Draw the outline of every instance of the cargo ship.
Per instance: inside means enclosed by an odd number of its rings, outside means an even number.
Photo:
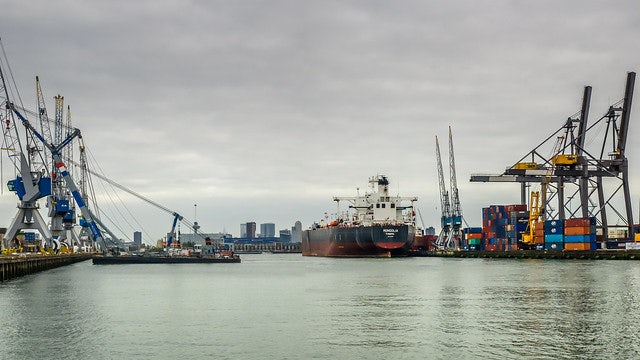
[[[384,175],[377,175],[369,179],[371,190],[362,195],[358,192],[355,197],[334,197],[338,210],[334,219],[330,221],[327,215],[320,223],[316,223],[302,233],[302,256],[348,257],[381,257],[404,256],[410,249],[416,233],[414,204],[416,197],[389,196],[389,179]],[[350,203],[346,212],[340,213],[340,201]]]
[[[233,254],[206,255],[196,256],[174,255],[168,255],[164,254],[160,255],[138,254],[114,255],[96,255],[91,258],[94,265],[107,265],[130,264],[174,264],[197,263],[241,263],[240,256]]]

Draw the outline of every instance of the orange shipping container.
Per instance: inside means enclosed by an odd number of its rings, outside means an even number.
[[[590,235],[591,233],[590,226],[582,226],[580,227],[565,227],[564,230],[564,235]]]
[[[468,233],[470,234],[465,234],[466,239],[482,239],[482,234],[480,233]]]
[[[544,235],[540,236],[534,235],[533,240],[534,240],[534,244],[544,244]]]
[[[565,250],[590,250],[591,248],[591,244],[589,243],[565,243],[564,246],[565,246]]]

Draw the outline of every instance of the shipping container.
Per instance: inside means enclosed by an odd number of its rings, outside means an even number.
[[[545,235],[548,234],[563,234],[564,230],[564,228],[563,227],[559,227],[549,226],[545,225],[544,232],[545,230]]]
[[[473,238],[468,240],[468,244],[471,246],[476,246],[481,245],[482,240],[480,239]]]
[[[592,248],[591,243],[571,243],[565,242],[564,245],[565,250],[592,250]]]
[[[608,249],[625,249],[626,247],[626,242],[620,241],[607,241],[605,242],[607,250]]]
[[[564,235],[560,234],[546,234],[544,238],[545,238],[545,243],[562,243],[564,240]]]
[[[563,250],[563,243],[561,242],[559,243],[545,243],[545,250]]]
[[[595,217],[591,217],[589,218],[579,218],[565,219],[564,222],[564,226],[566,227],[579,226],[587,226],[596,225],[596,221]]]
[[[564,232],[565,236],[578,235],[588,235],[592,233],[591,231],[591,227],[589,226],[572,226],[570,227],[566,227],[564,228]]]
[[[546,228],[563,228],[564,226],[564,222],[561,220],[548,220],[544,222],[545,229]]]
[[[596,242],[595,237],[595,235],[565,235],[564,238],[565,243],[581,243]]]

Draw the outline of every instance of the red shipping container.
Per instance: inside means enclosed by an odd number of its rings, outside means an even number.
[[[568,227],[588,227],[591,225],[590,222],[591,220],[588,218],[575,218],[573,219],[566,219],[564,220],[564,224],[565,228]]]
[[[489,251],[497,251],[497,245],[495,244],[486,244],[485,247],[486,250]]]

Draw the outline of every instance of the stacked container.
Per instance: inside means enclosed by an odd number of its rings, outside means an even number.
[[[507,205],[505,208],[509,215],[509,224],[506,225],[508,244],[508,250],[518,250],[518,243],[522,241],[523,234],[526,233],[529,216],[526,205]]]
[[[482,228],[478,227],[471,228],[463,228],[464,238],[465,242],[468,247],[468,250],[482,250]]]
[[[483,213],[483,219],[482,234],[484,241],[484,246],[485,250],[492,251],[503,250],[502,240],[506,235],[505,224],[507,219],[507,215],[503,205],[492,205],[482,209]]]
[[[483,221],[482,234],[484,241],[485,250],[502,251],[513,250],[517,250],[518,246],[518,242],[522,239],[522,235],[526,230],[527,223],[529,214],[528,214],[526,205],[517,204],[519,205],[492,205],[483,209]]]
[[[548,220],[544,222],[544,246],[545,250],[564,250],[564,220]]]
[[[597,246],[596,239],[596,219],[593,217],[589,218],[584,218],[566,219],[564,222],[564,250],[596,250]]]
[[[545,241],[545,237],[544,222],[537,222],[535,225],[534,231],[533,242],[536,250],[543,250],[545,246],[544,247]]]

